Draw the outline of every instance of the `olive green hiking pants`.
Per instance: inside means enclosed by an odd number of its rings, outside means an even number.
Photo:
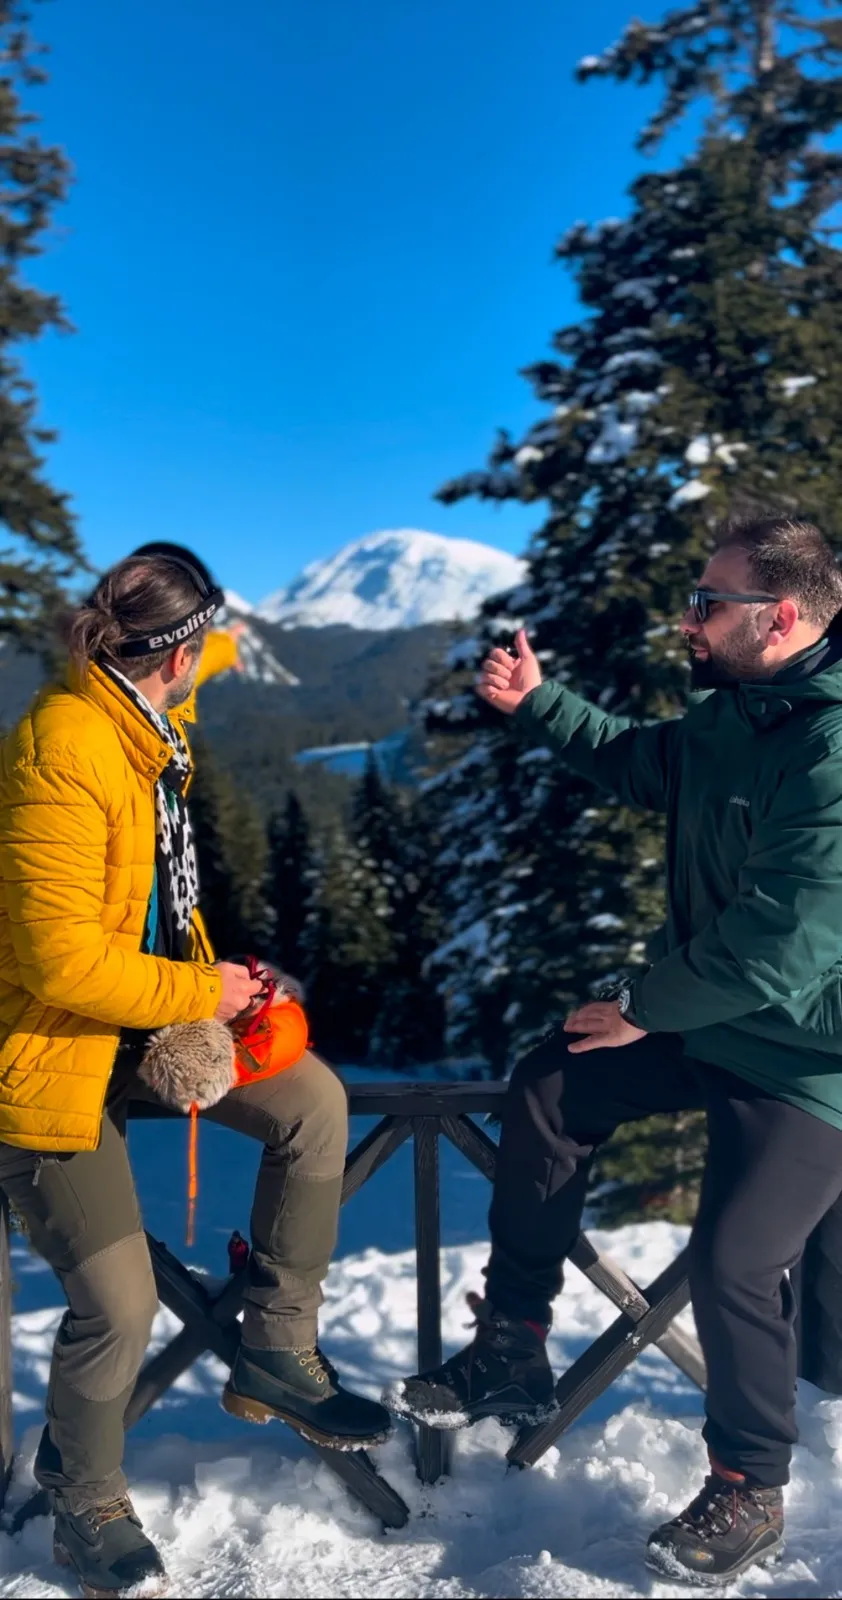
[[[98,1150],[67,1155],[45,1155],[0,1144],[0,1186],[26,1224],[33,1247],[54,1268],[69,1305],[56,1338],[47,1399],[47,1424],[35,1462],[40,1485],[60,1493],[73,1510],[126,1492],[122,1466],[125,1410],[146,1350],[158,1300],[125,1139],[126,1110],[130,1099],[153,1099],[119,1053]],[[341,1080],[318,1058],[308,1053],[299,1064],[272,1078],[233,1091],[202,1117],[261,1141],[264,1147],[251,1214],[252,1253],[245,1296],[243,1339],[251,1347],[280,1350],[313,1345],[322,1285],[335,1244],[347,1135],[347,1098]]]

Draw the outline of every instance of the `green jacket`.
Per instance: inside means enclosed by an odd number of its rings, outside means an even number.
[[[641,1029],[683,1034],[688,1056],[723,1067],[842,1128],[842,662],[825,646],[813,675],[805,658],[763,683],[745,683],[699,696],[682,718],[643,725],[606,713],[556,683],[544,683],[522,702],[515,719],[530,739],[560,753],[571,768],[616,794],[623,803],[667,815],[667,919],[646,949],[651,966],[633,983],[631,1010]]]

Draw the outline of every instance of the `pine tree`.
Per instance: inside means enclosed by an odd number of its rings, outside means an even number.
[[[189,808],[196,841],[200,884],[200,904],[213,945],[221,958],[247,954],[266,955],[270,941],[269,920],[265,889],[268,850],[265,832],[259,816],[248,796],[216,763],[205,741],[194,740],[196,768],[189,796]]]
[[[32,287],[21,274],[25,261],[41,252],[53,209],[64,199],[69,179],[69,166],[61,150],[42,144],[32,131],[34,116],[23,108],[21,94],[47,80],[36,59],[38,51],[28,31],[29,7],[20,0],[0,0],[0,335],[0,519],[8,540],[0,550],[0,632],[48,656],[52,653],[53,628],[61,606],[61,583],[82,565],[81,551],[66,496],[53,489],[46,476],[41,448],[55,437],[38,423],[35,391],[14,351],[19,342],[36,338],[50,328],[66,330],[68,325],[59,299]]]
[[[842,259],[830,213],[842,190],[842,158],[826,140],[842,120],[840,23],[781,0],[699,0],[650,27],[634,21],[615,47],[582,63],[579,74],[664,82],[664,102],[640,138],[648,150],[700,95],[709,111],[697,148],[674,170],[646,174],[633,183],[628,220],[571,229],[557,250],[578,281],[583,317],[554,336],[555,353],[527,373],[549,414],[519,442],[501,433],[487,467],[444,487],[445,503],[472,494],[495,500],[546,501],[549,514],[530,545],[528,581],[520,591],[486,607],[475,651],[432,685],[427,705],[438,829],[445,843],[448,936],[434,958],[456,1041],[478,1041],[490,1013],[508,1060],[606,976],[642,956],[644,936],[661,915],[663,842],[657,822],[614,806],[539,751],[521,751],[512,729],[468,694],[469,670],[490,642],[506,641],[523,621],[547,672],[608,708],[646,718],[680,706],[687,675],[674,627],[722,514],[758,506],[800,511],[837,540],[842,536],[842,447],[837,424],[842,398]],[[676,1195],[675,1135],[661,1143],[653,1136],[626,1153],[649,1200]],[[683,1140],[681,1192],[689,1194],[698,1138],[695,1123]]]
[[[422,799],[414,799],[385,783],[374,757],[370,756],[352,806],[352,835],[370,883],[377,886],[376,914],[384,920],[388,933],[389,949],[380,974],[379,1003],[369,1045],[369,1060],[397,1067],[440,1058],[443,1045],[443,1005],[425,966],[435,946],[438,923],[434,883],[432,843],[428,832],[428,811]]]
[[[313,899],[315,868],[310,840],[309,824],[297,795],[289,790],[284,811],[272,819],[269,830],[269,864],[267,884],[267,896],[274,919],[273,950],[274,958],[283,971],[297,977],[303,977],[304,959],[303,937]]]
[[[350,832],[363,864],[369,873],[379,892],[376,914],[389,921],[389,912],[383,908],[390,907],[399,889],[403,851],[402,842],[403,820],[397,793],[382,780],[376,756],[369,749],[363,774],[355,788],[352,801]]]
[[[411,1063],[439,1059],[443,1042],[443,1007],[435,985],[425,968],[439,931],[431,844],[423,799],[412,800],[385,782],[372,756],[353,795],[348,828],[334,827],[322,850],[316,874],[316,885],[302,939],[308,1005],[316,1046],[335,1059],[399,1068]]]
[[[336,1062],[358,1062],[365,1060],[381,999],[384,974],[389,964],[388,900],[377,879],[344,829],[336,824],[321,847],[314,901],[303,936],[304,974],[311,1031],[317,1048]]]

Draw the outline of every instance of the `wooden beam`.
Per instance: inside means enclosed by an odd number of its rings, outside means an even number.
[[[507,1084],[500,1082],[457,1083],[415,1082],[409,1080],[404,1084],[392,1082],[355,1085],[348,1090],[351,1115],[390,1115],[437,1118],[464,1113],[490,1112],[499,1108],[507,1089]]]
[[[558,1411],[544,1422],[521,1429],[507,1456],[510,1464],[533,1466],[559,1437],[582,1413],[641,1353],[643,1349],[660,1338],[673,1319],[689,1302],[686,1254],[684,1250],[644,1293],[650,1309],[636,1322],[623,1312],[563,1375],[556,1386],[555,1394]]]
[[[386,1116],[362,1139],[348,1156],[346,1162],[340,1203],[345,1204],[391,1157],[412,1133],[412,1125],[409,1119],[404,1117]]]
[[[418,1118],[414,1124],[414,1147],[418,1362],[420,1372],[436,1367],[442,1359],[440,1264],[440,1203],[438,1129],[428,1118]],[[443,1431],[420,1424],[418,1428],[417,1451],[417,1470],[422,1483],[436,1483],[448,1470],[448,1441]]]

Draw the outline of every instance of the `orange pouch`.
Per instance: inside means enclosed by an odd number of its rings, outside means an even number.
[[[306,1052],[309,1042],[309,1029],[304,1011],[297,1001],[290,1000],[265,1008],[241,1033],[235,1031],[235,1071],[237,1088],[268,1078],[296,1064]]]

